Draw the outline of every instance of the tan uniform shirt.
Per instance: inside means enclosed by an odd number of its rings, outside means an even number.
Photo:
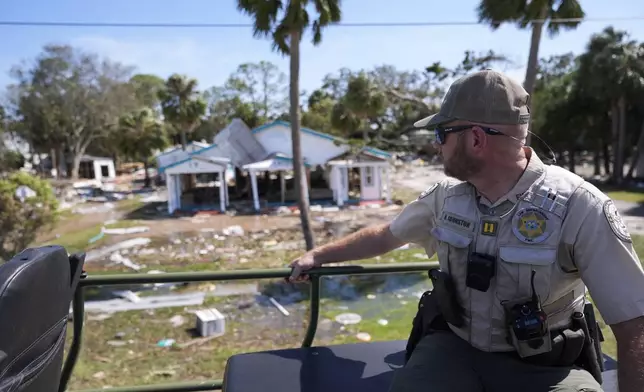
[[[597,308],[607,324],[613,324],[629,320],[644,315],[644,271],[637,255],[634,250],[630,236],[610,198],[590,183],[585,182],[572,196],[562,228],[562,233],[558,259],[564,270],[570,270],[562,260],[571,261],[574,269],[572,273],[581,279],[588,289]],[[432,257],[436,253],[438,242],[430,233],[435,226],[437,218],[441,213],[441,209],[448,187],[462,182],[455,179],[449,178],[434,185],[420,195],[418,199],[408,204],[392,222],[390,228],[393,235],[404,241],[414,243],[424,247],[428,256]],[[526,169],[514,188],[503,197],[491,204],[485,197],[479,196],[479,206],[502,213],[511,210],[525,191],[534,183],[545,170],[545,165],[530,148],[529,162]]]

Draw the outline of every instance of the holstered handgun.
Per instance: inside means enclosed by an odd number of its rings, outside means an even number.
[[[412,327],[406,346],[405,363],[408,361],[416,346],[423,337],[436,331],[451,331],[447,323],[453,324],[458,327],[463,323],[461,314],[456,309],[450,309],[451,301],[455,300],[455,296],[449,275],[437,269],[433,269],[428,272],[428,274],[433,283],[433,289],[422,294],[418,304],[418,310],[413,320]],[[448,317],[451,321],[447,321]]]
[[[431,269],[428,273],[433,285],[436,297],[438,307],[446,322],[457,327],[463,326],[463,311],[458,302],[456,295],[456,291],[450,275],[439,269]]]

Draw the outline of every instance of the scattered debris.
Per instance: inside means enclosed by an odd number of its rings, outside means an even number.
[[[107,343],[108,345],[116,347],[120,346],[124,346],[128,343],[126,341],[114,340],[109,340],[111,341],[107,341]]]
[[[93,374],[93,378],[100,379],[104,379],[106,376],[105,372],[101,371],[98,372]]]
[[[185,319],[183,316],[179,315],[175,315],[169,320],[173,327],[179,327],[185,323]]]
[[[145,246],[152,242],[150,238],[138,237],[140,238],[135,238],[126,240],[110,246],[105,247],[100,249],[94,250],[88,252],[86,258],[86,262],[90,262],[96,260],[104,258],[108,255],[120,250],[127,249],[140,246]]]
[[[110,312],[110,313],[122,311],[154,309],[158,308],[173,307],[198,306],[203,303],[205,296],[205,292],[198,292],[194,293],[182,294],[158,295],[153,297],[141,297],[139,301],[135,303],[124,299],[115,299],[96,301],[85,301],[85,310],[88,312],[98,312],[103,313]]]
[[[157,346],[160,347],[169,347],[175,344],[175,340],[173,339],[163,339],[159,341],[158,340]]]
[[[175,375],[176,373],[176,371],[168,369],[164,370],[152,371],[150,373],[151,376],[156,376],[171,377]]]
[[[244,231],[242,227],[238,225],[234,225],[226,228],[222,230],[222,233],[227,236],[243,236],[245,232]]]
[[[124,290],[126,291],[114,291],[113,293],[117,296],[126,299],[131,302],[133,303],[137,303],[141,301],[141,297],[140,299],[136,294],[129,290]]]
[[[111,261],[115,264],[121,264],[127,267],[136,271],[140,270],[141,266],[133,262],[129,258],[122,256],[120,253],[116,252],[110,255],[110,261]]]
[[[371,337],[368,333],[364,332],[361,332],[356,334],[356,338],[361,341],[366,342],[367,342],[371,341]]]
[[[105,202],[107,203],[102,203],[98,205],[94,205],[86,207],[77,207],[72,209],[72,213],[79,214],[90,214],[108,212],[114,208],[114,203]]]
[[[196,328],[201,337],[207,337],[215,335],[220,336],[225,333],[225,318],[216,308],[211,308],[209,309],[199,310],[195,312],[196,318]]]
[[[178,344],[179,348],[184,348],[189,347],[195,345],[200,345],[210,341],[222,335],[215,334],[215,335],[205,337],[197,338],[190,340],[184,343]]]
[[[359,323],[362,319],[360,315],[353,313],[343,313],[341,314],[340,314],[335,317],[335,321],[343,325],[348,325],[355,324]]]
[[[103,230],[102,230],[105,234],[118,235],[123,235],[130,234],[141,233],[149,231],[149,227],[143,226],[135,226],[137,227],[119,228],[103,228]]]
[[[97,235],[89,239],[88,244],[92,244],[92,243],[96,242],[104,237],[105,233],[102,229],[101,232]]]
[[[272,297],[268,297],[269,301],[285,316],[289,316],[290,314],[287,310]]]

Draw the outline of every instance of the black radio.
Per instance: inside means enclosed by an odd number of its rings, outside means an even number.
[[[548,319],[546,314],[542,309],[540,301],[534,286],[534,280],[536,272],[533,269],[531,277],[531,298],[527,300],[504,304],[506,309],[512,341],[520,356],[524,357],[550,351],[551,349],[550,339],[548,335]]]

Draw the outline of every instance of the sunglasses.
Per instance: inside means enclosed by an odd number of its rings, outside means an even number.
[[[435,135],[437,143],[441,145],[445,144],[446,135],[449,133],[453,133],[468,130],[476,126],[482,129],[486,134],[491,135],[504,135],[503,133],[495,129],[487,127],[483,127],[478,125],[460,125],[462,126],[443,127],[439,127],[435,128]]]

